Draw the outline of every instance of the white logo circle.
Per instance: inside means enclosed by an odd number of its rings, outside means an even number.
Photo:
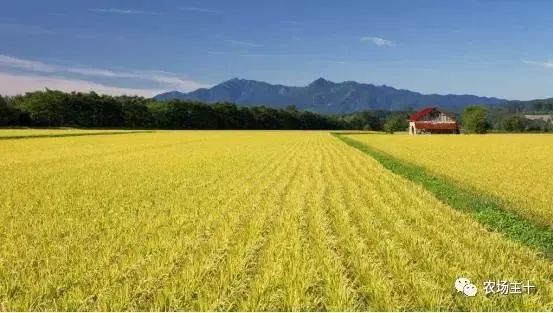
[[[466,278],[462,277],[459,277],[455,282],[455,287],[458,292],[463,292],[464,286],[470,284],[470,280]]]
[[[463,289],[463,293],[467,296],[469,297],[473,297],[476,295],[477,291],[477,287],[473,284],[472,284],[468,283],[470,284],[465,285]]]

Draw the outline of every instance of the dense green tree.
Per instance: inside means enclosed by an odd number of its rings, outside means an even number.
[[[116,98],[109,96],[99,95],[93,92],[89,93],[73,93],[69,94],[58,91],[47,90],[45,91],[38,91],[15,97],[13,101],[16,107],[29,114],[32,125],[43,126],[70,126],[93,127],[120,127],[124,126],[123,103],[127,100],[124,98]]]
[[[8,125],[10,124],[11,116],[12,113],[7,103],[1,95],[0,97],[0,126]]]
[[[0,97],[0,126],[16,125],[18,121],[19,113],[19,111],[11,106],[1,95]]]
[[[216,119],[217,128],[222,129],[242,129],[247,128],[248,123],[250,118],[244,111],[239,109],[236,105],[229,103],[217,103],[211,106],[214,111]]]
[[[486,108],[481,106],[470,106],[465,108],[462,114],[462,118],[463,128],[465,132],[470,133],[478,133],[480,134],[487,133],[491,126],[487,118],[488,113]]]
[[[6,104],[7,110],[7,116],[10,118],[5,119],[8,121],[8,125],[13,126],[31,126],[31,119],[29,113],[15,106],[14,102],[14,98],[9,97],[4,98]]]
[[[508,131],[509,132],[521,132],[525,130],[526,129],[527,119],[521,116],[517,115],[513,115],[505,119],[503,123],[504,130]]]
[[[153,121],[152,126],[153,128],[162,129],[170,129],[175,127],[171,127],[171,122],[169,118],[169,106],[165,103],[155,101],[151,101],[146,104],[152,116]]]
[[[375,111],[367,111],[351,113],[346,115],[340,116],[338,120],[342,123],[345,128],[351,129],[378,130],[383,130],[384,124],[389,117],[393,115],[403,116],[407,116],[409,114],[406,112],[394,112],[382,110]]]
[[[406,118],[402,116],[398,115],[393,115],[389,117],[388,117],[386,121],[383,126],[384,130],[388,133],[393,134],[394,132],[401,131],[405,131],[408,127],[408,123]]]
[[[38,91],[29,93],[24,96],[15,97],[14,102],[18,107],[28,113],[34,125],[45,126],[63,126],[67,112],[65,109],[66,107],[66,94],[59,91],[45,90],[47,91]]]
[[[123,125],[128,128],[148,128],[153,126],[153,117],[144,100],[140,98],[125,98],[127,99],[122,99]]]

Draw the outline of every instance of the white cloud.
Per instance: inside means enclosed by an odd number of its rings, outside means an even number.
[[[13,57],[4,55],[0,55],[0,68],[18,69],[38,73],[67,73],[80,75],[89,77],[122,78],[136,79],[158,83],[170,88],[188,91],[200,88],[209,87],[209,85],[181,78],[173,74],[161,71],[135,71],[129,72],[115,71],[107,69],[84,67],[77,67],[59,66],[47,64],[40,62]]]
[[[5,55],[0,55],[0,67],[4,67],[17,68],[31,71],[42,72],[54,72],[56,71],[55,67],[39,62],[28,60],[12,57]]]
[[[223,12],[219,10],[209,8],[197,7],[179,7],[180,10],[202,13],[215,14],[222,14]]]
[[[237,40],[227,39],[229,40],[224,40],[225,42],[230,43],[237,45],[252,47],[260,47],[263,45],[256,43],[250,42]]]
[[[161,92],[161,90],[124,88],[115,87],[84,80],[79,80],[54,77],[47,77],[35,75],[19,75],[4,73],[0,73],[0,94],[7,95],[15,95],[38,90],[42,90],[46,88],[68,92],[76,91],[85,92],[94,91],[100,94],[119,95],[137,95],[147,97],[151,97]]]
[[[143,11],[137,10],[128,9],[112,8],[95,8],[93,9],[89,9],[89,11],[99,13],[121,14],[130,15],[151,14],[151,13]]]
[[[536,65],[547,68],[553,68],[553,61],[540,62],[527,60],[523,60],[521,61],[525,64],[534,65]]]
[[[180,78],[169,74],[169,73],[157,71],[147,71],[125,72],[118,72],[110,70],[93,68],[80,68],[64,68],[65,71],[86,76],[104,77],[137,79],[165,84],[183,90],[189,90],[208,87],[208,85]]]
[[[364,42],[366,41],[371,42],[376,45],[379,46],[394,46],[395,44],[393,41],[389,40],[379,37],[362,37],[361,36],[360,41]]]

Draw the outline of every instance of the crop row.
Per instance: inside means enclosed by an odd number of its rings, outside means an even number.
[[[0,165],[0,284],[0,310],[484,310],[549,310],[553,309],[553,263],[539,257],[534,251],[486,230],[469,216],[442,204],[422,188],[387,171],[374,160],[324,132],[160,132],[139,134],[1,141],[0,146],[7,161]],[[535,294],[468,298],[454,291],[453,283],[458,276],[465,276],[480,284],[489,279],[530,280],[538,287]]]

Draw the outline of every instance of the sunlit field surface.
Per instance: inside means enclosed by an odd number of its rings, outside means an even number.
[[[486,230],[469,216],[442,204],[422,188],[387,171],[376,161],[325,132],[278,132],[169,131],[165,132],[54,138],[0,140],[0,310],[375,310],[531,310],[551,311],[553,307],[553,263],[538,256],[534,251]],[[532,281],[538,288],[534,294],[485,296],[481,290],[475,298],[465,297],[452,287],[458,276],[468,277],[481,289],[485,280]]]
[[[549,135],[529,134],[525,135],[511,134],[498,134],[496,135],[466,135],[460,136],[442,135],[420,136],[398,135],[354,135],[348,137],[368,144],[373,147],[406,161],[423,166],[434,173],[451,178],[481,193],[492,195],[505,201],[519,213],[542,224],[553,226],[553,136]]]

